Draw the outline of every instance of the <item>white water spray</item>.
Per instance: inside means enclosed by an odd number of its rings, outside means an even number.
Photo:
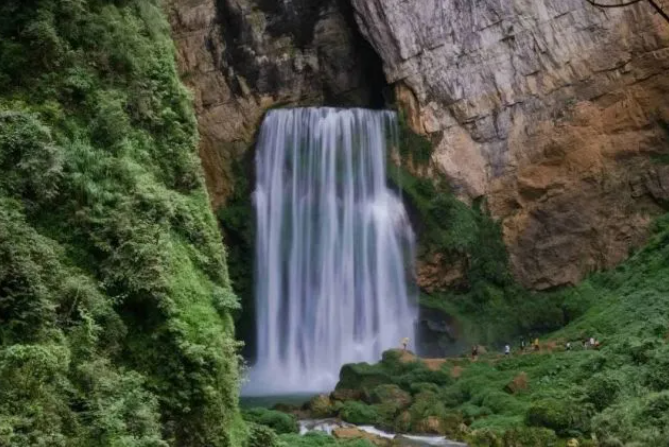
[[[394,112],[353,109],[310,108],[269,111],[263,123],[257,147],[255,204],[257,213],[256,261],[257,359],[244,393],[248,395],[262,395],[327,391],[336,384],[340,367],[347,362],[377,362],[384,350],[398,346],[403,337],[413,338],[416,314],[409,280],[413,272],[414,236],[402,201],[386,186],[387,145],[397,146],[397,120]]]

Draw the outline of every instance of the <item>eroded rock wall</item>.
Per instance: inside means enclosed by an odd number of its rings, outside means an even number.
[[[200,154],[203,161],[208,188],[214,209],[219,208],[233,192],[235,180],[231,165],[241,158],[250,146],[266,109],[277,106],[320,105],[359,106],[374,106],[383,101],[380,92],[384,81],[379,59],[359,34],[354,21],[350,3],[338,0],[311,1],[307,0],[171,0],[168,5],[173,33],[178,51],[178,61],[184,81],[193,91],[201,136]]]
[[[431,166],[446,175],[465,200],[485,195],[492,214],[503,221],[505,237],[516,276],[529,288],[544,289],[577,282],[590,271],[615,265],[626,257],[630,249],[644,242],[649,223],[669,201],[669,167],[656,157],[669,149],[669,25],[656,16],[645,1],[632,7],[603,10],[592,7],[584,0],[352,0],[360,29],[383,60],[387,80],[396,86],[397,98],[408,113],[412,129],[429,137],[435,148]]]

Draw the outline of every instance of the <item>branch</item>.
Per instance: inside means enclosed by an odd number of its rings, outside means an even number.
[[[586,0],[587,2],[593,6],[601,8],[614,8],[630,6],[640,2],[644,0],[632,0],[626,3],[618,4],[603,4],[599,3],[594,0]]]
[[[605,4],[599,3],[595,0],[586,0],[590,5],[601,8],[616,8],[630,6],[639,3],[644,0],[631,0],[626,3],[616,4]],[[665,21],[669,22],[669,14],[665,12],[659,4],[654,0],[647,0],[648,2],[655,10]]]

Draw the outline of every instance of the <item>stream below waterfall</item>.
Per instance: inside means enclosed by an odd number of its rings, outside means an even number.
[[[311,431],[317,431],[332,434],[334,430],[341,428],[356,428],[364,432],[380,437],[397,441],[397,446],[406,447],[466,447],[466,444],[449,440],[442,436],[421,436],[401,434],[395,434],[383,431],[371,426],[358,426],[341,421],[337,419],[311,419],[300,421],[300,434],[303,435]]]

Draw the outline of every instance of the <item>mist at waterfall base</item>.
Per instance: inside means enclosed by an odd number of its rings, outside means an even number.
[[[412,341],[417,314],[413,282],[414,236],[401,198],[387,186],[388,151],[398,144],[397,118],[394,112],[357,109],[306,108],[269,111],[262,125],[257,146],[255,203],[257,220],[255,289],[256,297],[257,357],[243,390],[244,396],[281,395],[322,392],[334,389],[342,364],[356,362],[377,362],[384,350],[398,346],[405,336]]]

